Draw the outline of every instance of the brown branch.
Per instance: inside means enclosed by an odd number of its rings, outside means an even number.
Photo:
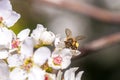
[[[68,10],[82,14],[92,17],[92,18],[107,22],[119,23],[120,21],[120,13],[117,13],[109,11],[96,7],[92,5],[90,5],[84,2],[80,2],[80,3],[73,0],[74,1],[68,0],[35,0],[38,2],[42,3],[56,7],[62,8]]]
[[[119,42],[120,42],[120,32],[107,36],[101,38],[93,41],[84,45],[84,46],[78,49],[81,51],[81,55],[80,55],[76,57],[73,58],[75,59],[79,59],[77,58],[83,57],[89,55],[89,52],[91,55],[93,51],[94,52],[98,50],[100,50],[108,46],[110,46]]]

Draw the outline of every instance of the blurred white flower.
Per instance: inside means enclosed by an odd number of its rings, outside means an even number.
[[[6,26],[9,27],[13,26],[17,21],[20,17],[20,14],[19,14],[12,10],[12,8],[11,4],[9,0],[0,0],[0,27]]]
[[[71,61],[72,55],[70,51],[70,49],[65,48],[67,49],[56,48],[53,52],[51,57],[49,58],[48,62],[49,66],[53,68],[54,69],[64,69],[68,67],[70,65]]]
[[[44,25],[38,24],[36,28],[36,29],[33,30],[31,34],[31,38],[32,36],[35,41],[35,44],[38,45],[48,45],[53,43],[51,42],[53,42],[55,37],[54,33],[50,32],[52,31],[47,31],[47,29],[42,26]]]

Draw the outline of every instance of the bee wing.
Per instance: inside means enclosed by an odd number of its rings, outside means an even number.
[[[70,29],[66,28],[65,31],[67,37],[71,37],[72,35],[72,31]]]
[[[82,35],[78,35],[80,36],[75,37],[75,40],[78,40],[76,41],[84,39],[86,37]]]

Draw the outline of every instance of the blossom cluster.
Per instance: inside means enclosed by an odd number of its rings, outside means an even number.
[[[81,71],[76,74],[75,74],[78,69],[78,67],[74,67],[69,69],[67,69],[70,64],[71,64],[71,60],[73,56],[76,56],[80,54],[80,51],[77,50],[78,46],[78,42],[75,40],[69,35],[70,33],[69,29],[66,29],[66,31],[67,37],[66,37],[62,39],[61,38],[59,35],[56,35],[52,32],[47,30],[43,25],[39,24],[37,24],[37,27],[31,31],[29,28],[28,30],[28,28],[21,31],[16,35],[9,27],[13,26],[17,21],[20,17],[20,14],[19,14],[12,10],[12,8],[11,4],[9,0],[0,0],[0,6],[1,4],[0,11],[0,56],[0,80],[81,80],[81,78],[83,71]]]

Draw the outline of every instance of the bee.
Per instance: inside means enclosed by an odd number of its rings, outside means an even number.
[[[78,41],[84,39],[86,37],[81,35],[74,37],[76,38],[72,37],[72,31],[70,29],[66,28],[65,31],[67,40],[66,38],[66,41],[64,41],[65,43],[65,47],[67,48],[71,48],[73,50],[77,50],[79,46],[79,45]]]

